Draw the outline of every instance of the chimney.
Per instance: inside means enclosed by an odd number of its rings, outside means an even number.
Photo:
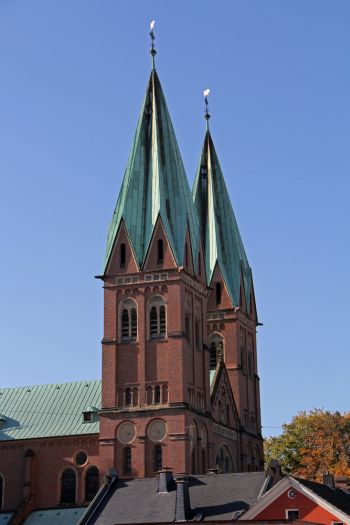
[[[272,459],[269,464],[266,471],[266,476],[270,478],[272,481],[272,485],[270,486],[274,486],[277,482],[281,480],[284,476],[282,472],[281,466],[278,460],[274,459]]]
[[[158,493],[167,493],[171,490],[174,480],[172,472],[170,468],[164,468],[159,472],[159,476]]]
[[[176,478],[176,493],[175,516],[175,522],[185,522],[191,519],[192,515],[191,511],[189,491],[189,477],[185,474],[178,474]]]
[[[323,474],[323,484],[327,486],[332,489],[336,489],[335,488],[334,476],[332,474],[326,473],[328,474]]]

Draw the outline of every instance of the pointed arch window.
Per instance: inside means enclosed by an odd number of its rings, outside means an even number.
[[[162,298],[157,296],[151,300],[149,307],[149,335],[151,339],[164,338],[166,337],[166,310],[164,302]]]
[[[164,259],[164,244],[162,239],[158,239],[157,244],[157,263],[159,264],[163,263]]]
[[[132,456],[131,447],[125,447],[123,450],[123,473],[126,474],[131,474],[132,468]]]
[[[186,241],[185,246],[185,266],[188,267],[189,265],[189,260],[188,249],[188,245]]]
[[[160,386],[156,386],[154,392],[154,403],[156,404],[160,404],[161,400],[161,391]]]
[[[216,369],[217,365],[220,361],[224,360],[224,342],[222,337],[218,334],[215,334],[210,337],[209,343],[210,353],[210,370],[214,370]]]
[[[217,282],[215,287],[216,293],[216,303],[217,305],[221,304],[222,292],[221,282]]]
[[[76,502],[76,474],[74,470],[70,468],[64,470],[61,476],[61,496],[60,500],[62,504],[70,504]]]
[[[88,469],[86,473],[85,480],[85,500],[86,502],[90,502],[94,498],[98,491],[99,487],[99,472],[97,467],[93,466]]]
[[[120,246],[120,268],[124,268],[126,264],[126,247],[125,243],[121,243]]]
[[[137,337],[137,310],[136,305],[134,301],[129,299],[120,304],[120,324],[119,322],[120,330],[120,338],[121,342],[131,342],[136,341]]]
[[[132,392],[130,388],[127,388],[125,392],[125,405],[128,406],[132,405]]]
[[[154,458],[153,470],[156,472],[162,470],[162,446],[160,445],[155,445],[154,450]]]

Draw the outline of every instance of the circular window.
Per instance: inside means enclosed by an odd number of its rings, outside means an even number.
[[[295,499],[296,497],[296,491],[292,489],[291,488],[288,492],[288,498],[291,499]]]
[[[123,444],[127,444],[131,442],[135,439],[136,435],[136,430],[135,425],[131,422],[126,422],[122,423],[118,428],[117,433],[118,440]]]
[[[166,435],[166,427],[165,422],[159,419],[156,419],[151,422],[148,428],[147,432],[148,436],[152,441],[157,442],[163,440]]]
[[[75,461],[77,465],[81,466],[85,464],[87,462],[88,458],[87,454],[83,451],[81,451],[77,453],[75,457]]]

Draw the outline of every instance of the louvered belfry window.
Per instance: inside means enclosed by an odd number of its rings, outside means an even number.
[[[128,300],[122,304],[121,316],[120,325],[120,338],[122,342],[129,342],[136,341],[137,337],[137,310],[135,304],[132,300]]]
[[[122,316],[122,340],[128,340],[129,338],[129,313],[128,309],[123,309]]]
[[[151,304],[149,312],[150,332],[150,339],[164,338],[166,335],[166,309],[160,297],[158,297],[154,301],[153,305],[151,301]]]
[[[150,313],[150,331],[151,337],[157,337],[158,333],[158,319],[157,310],[156,306],[152,306]]]

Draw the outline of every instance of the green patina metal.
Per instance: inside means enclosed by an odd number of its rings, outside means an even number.
[[[0,412],[4,421],[0,427],[0,441],[74,435],[99,433],[99,422],[95,420],[91,423],[83,423],[83,413],[88,406],[100,407],[101,399],[101,381],[97,380],[84,381],[24,387],[8,388],[0,389]]]
[[[104,267],[105,273],[121,221],[124,222],[140,268],[144,263],[156,222],[160,215],[169,242],[178,266],[183,264],[186,230],[188,225],[192,246],[193,260],[197,262],[199,238],[199,227],[197,215],[194,209],[189,186],[170,116],[160,82],[156,71],[152,70],[145,97],[141,110],[134,140],[117,203],[109,229]]]
[[[232,302],[236,306],[240,306],[240,294],[241,272],[243,277],[245,296],[248,310],[250,306],[250,294],[252,286],[252,273],[246,255],[225,182],[209,129],[206,134],[199,164],[197,171],[193,189],[193,198],[200,222],[204,247],[206,265],[207,279],[209,286],[217,263],[220,268]]]
[[[77,508],[57,509],[50,509],[40,510],[32,512],[26,520],[24,525],[76,525],[86,510],[86,507],[75,507]]]

